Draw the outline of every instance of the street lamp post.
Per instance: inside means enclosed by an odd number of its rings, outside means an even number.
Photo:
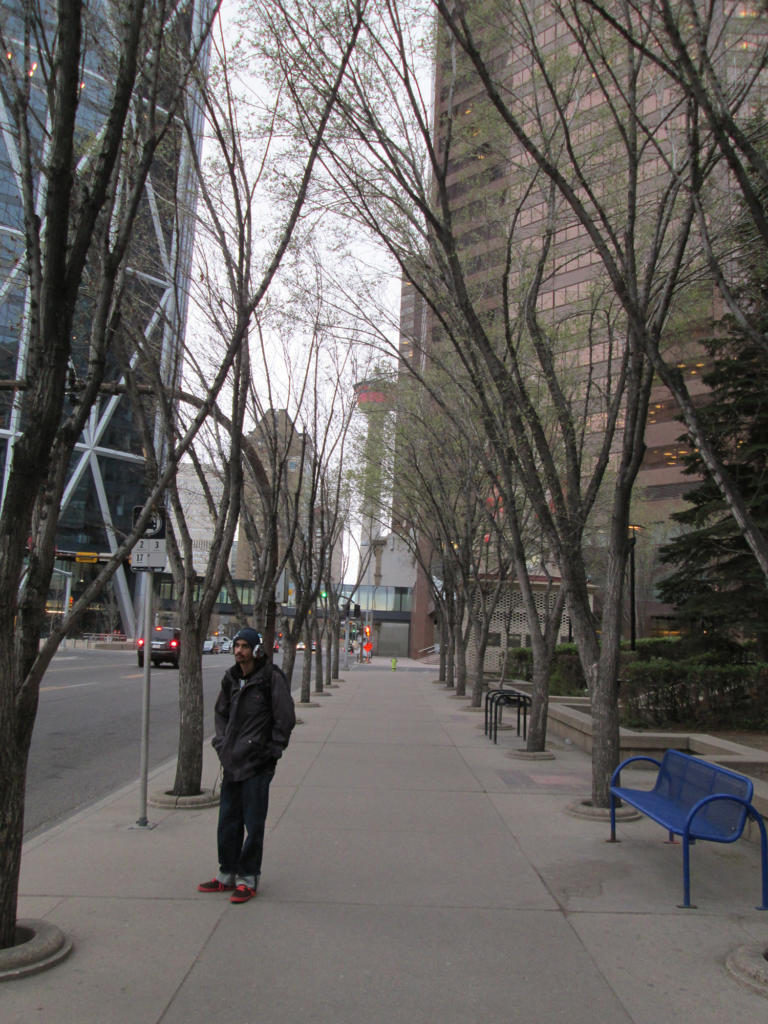
[[[635,524],[629,524],[628,529],[630,534],[629,541],[629,573],[630,577],[629,581],[630,597],[630,651],[636,651],[636,575],[635,550],[638,532],[643,528]]]

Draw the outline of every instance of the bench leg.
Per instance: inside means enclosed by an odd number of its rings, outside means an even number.
[[[762,904],[755,909],[762,910],[768,910],[768,841],[766,835],[766,829],[761,816],[755,812],[752,816],[757,823],[760,833],[761,857]]]
[[[611,792],[610,797],[610,839],[607,841],[614,843],[619,842],[616,838],[616,829],[615,806],[615,797]]]
[[[690,858],[689,853],[690,841],[688,835],[684,833],[682,838],[683,852],[683,873],[684,899],[681,908],[688,909],[696,909],[696,906],[691,904],[690,899]]]

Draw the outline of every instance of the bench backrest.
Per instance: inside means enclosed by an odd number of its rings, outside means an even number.
[[[750,779],[729,770],[675,750],[667,750],[664,755],[654,789],[657,793],[681,807],[688,810],[701,799],[715,793],[736,796],[751,803],[754,785]],[[725,836],[740,834],[744,826],[747,812],[743,806],[733,801],[714,801],[707,805],[696,817],[694,825],[695,831],[708,830]]]

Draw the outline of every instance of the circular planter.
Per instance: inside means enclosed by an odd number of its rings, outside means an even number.
[[[17,945],[0,950],[0,981],[12,980],[46,970],[63,960],[71,951],[72,943],[59,928],[43,920],[19,919],[16,925]]]
[[[522,749],[507,752],[507,756],[514,759],[535,761],[544,760],[555,760],[555,754],[548,750],[531,752]]]
[[[565,807],[565,812],[575,817],[602,822],[610,822],[610,808],[599,808],[592,805],[591,800],[576,800]],[[636,820],[642,817],[641,813],[628,805],[615,808],[616,821],[629,821]]]
[[[748,945],[739,947],[728,955],[726,959],[726,967],[730,974],[738,981],[760,994],[768,996],[768,950],[762,945]]]
[[[157,791],[151,794],[148,799],[149,804],[156,807],[179,809],[199,809],[219,805],[219,791],[203,790],[200,794],[189,796],[177,796],[168,791]]]

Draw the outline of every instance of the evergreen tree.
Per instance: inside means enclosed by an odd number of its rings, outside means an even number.
[[[712,365],[703,378],[711,391],[711,399],[701,411],[702,422],[762,532],[768,531],[768,361],[765,343],[768,330],[768,252],[754,232],[749,233],[746,218],[738,226],[739,262],[742,272],[739,299],[747,317],[740,322],[728,317],[721,324],[724,333],[704,345]],[[707,472],[690,436],[683,436],[690,449],[684,472],[702,479],[686,496],[688,506],[671,517],[683,527],[681,535],[661,549],[661,561],[676,570],[659,584],[660,596],[677,607],[684,621],[714,637],[754,637],[763,658],[768,652],[768,591],[764,575],[725,504],[718,486]]]
[[[671,517],[685,529],[679,537],[661,549],[661,562],[677,567],[660,585],[661,598],[677,606],[684,621],[716,635],[750,635],[768,649],[768,595],[764,575],[726,506],[718,487],[706,472],[696,451],[692,449],[687,459],[686,472],[704,477],[686,496],[688,506]],[[701,414],[723,457],[726,466],[748,501],[749,509],[762,529],[768,528],[768,366],[763,349],[737,336],[711,341],[707,346],[713,365],[704,380],[712,390],[712,400]]]

